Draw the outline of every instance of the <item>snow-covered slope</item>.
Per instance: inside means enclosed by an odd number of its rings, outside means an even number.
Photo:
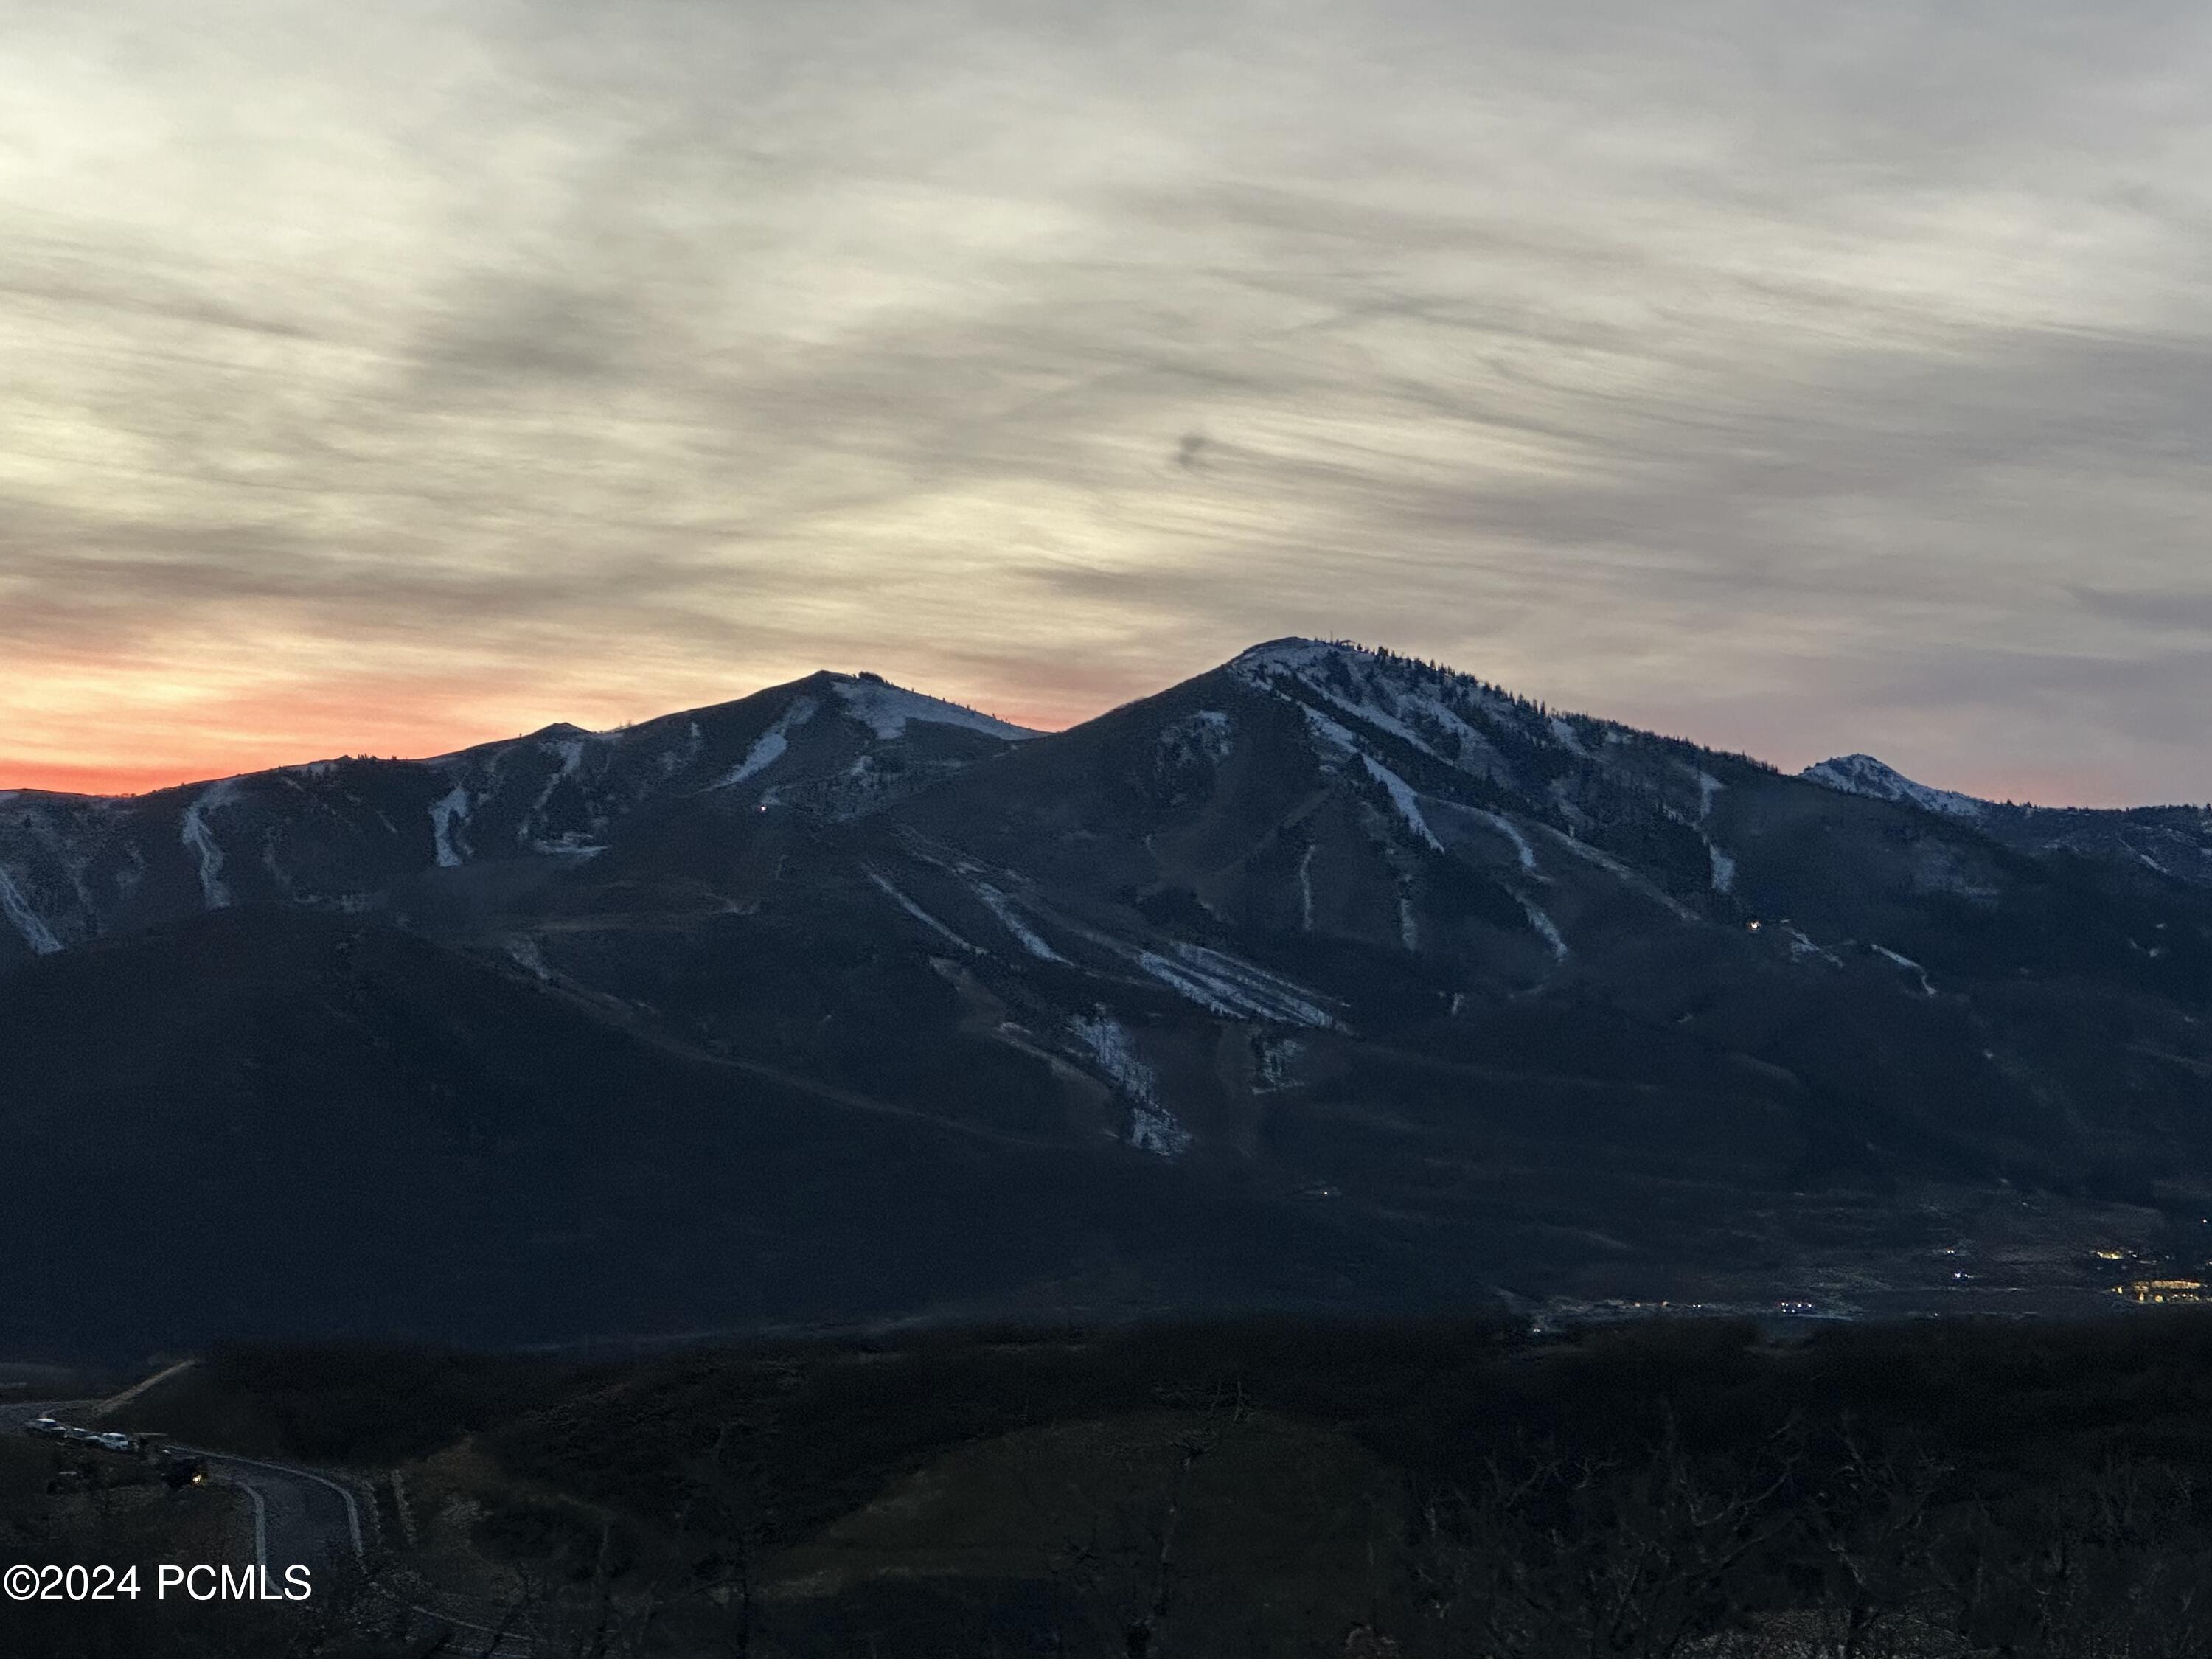
[[[349,913],[391,908],[400,886],[434,874],[463,884],[481,866],[566,868],[604,853],[633,823],[703,793],[723,814],[754,811],[764,805],[831,820],[864,815],[1036,734],[973,711],[862,675],[822,673],[738,701],[605,732],[559,723],[526,735],[421,760],[331,759],[128,798],[106,799],[20,791],[0,793],[0,963],[187,915],[238,904],[276,903]]]
[[[872,674],[864,672],[852,677],[832,676],[832,690],[850,715],[867,726],[879,739],[890,740],[904,736],[910,722],[951,726],[974,731],[1006,742],[1021,742],[1040,734],[967,708],[892,685]]]
[[[1807,768],[1799,775],[1844,793],[1907,803],[1969,822],[1980,822],[1990,804],[1961,793],[1930,787],[1911,780],[1870,755],[1856,754],[1828,759]]]
[[[523,1044],[582,1019],[612,1065],[643,1036],[723,1121],[731,1085],[771,1078],[904,1135],[946,1128],[985,1193],[1018,1156],[1083,1192],[1103,1171],[1173,1178],[1123,1219],[1179,1262],[1242,1200],[1318,1231],[1285,1260],[1283,1306],[1394,1238],[1446,1301],[1481,1283],[1627,1286],[1652,1261],[1806,1281],[1815,1257],[1859,1285],[1869,1240],[1922,1240],[1926,1182],[1970,1187],[2010,1212],[2030,1189],[2212,1207],[2212,898],[2185,875],[2211,826],[2195,807],[2075,814],[1966,802],[1854,758],[1812,777],[1536,703],[1440,665],[1328,641],[1279,640],[1066,732],[1038,736],[860,676],[825,675],[613,732],[559,726],[423,762],[331,761],[119,802],[24,794],[0,799],[0,1012],[114,973],[117,1005],[183,979],[198,989],[173,1024],[216,1026],[201,969],[235,969],[241,1009],[268,994],[258,963],[286,937],[319,963],[376,937],[466,959],[477,1007],[404,1021],[405,1059],[468,1147],[518,1062],[497,1053],[460,1066],[447,1039],[497,1007]],[[328,1052],[291,1064],[289,1029],[240,1018],[242,1059],[204,1116],[222,1131],[234,1094],[312,1116],[325,1069],[347,1067],[364,1001],[326,995],[324,966],[303,993]],[[808,1109],[787,1164],[861,1235],[878,1224],[871,1183],[910,1188],[916,1166],[822,1127]],[[1129,1256],[1086,1222],[1057,1242],[1028,1232],[990,1256],[1035,1266],[1034,1313],[1094,1266],[1118,1299]],[[758,1279],[811,1227],[746,1215],[735,1277]],[[159,1033],[112,1070],[109,1109],[174,1065]],[[1186,1307],[1216,1285],[1138,1281],[1121,1307]],[[1243,1243],[1222,1304],[1261,1294]]]
[[[1805,769],[1800,776],[1842,793],[1917,807],[1969,824],[2016,851],[2040,856],[2063,852],[2194,886],[2212,887],[2212,808],[2178,805],[2110,809],[2040,806],[1993,801],[1919,784],[1870,756],[1858,754],[1830,759]]]
[[[1432,914],[1444,880],[1429,853],[1473,866],[1504,895],[1555,962],[1568,958],[1573,929],[1559,918],[1601,902],[1656,909],[1674,921],[1736,919],[1735,858],[1723,843],[1729,784],[1771,775],[1756,763],[1589,717],[1558,714],[1477,678],[1415,659],[1341,643],[1291,638],[1254,647],[1224,666],[1223,676],[1300,714],[1316,767],[1378,809],[1362,817],[1397,845],[1401,898],[1396,933],[1407,948],[1464,929]]]

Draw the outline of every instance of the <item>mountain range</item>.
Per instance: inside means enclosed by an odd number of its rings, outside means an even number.
[[[1928,789],[1860,755],[1785,775],[1754,759],[1546,708],[1441,666],[1340,642],[1282,640],[1066,732],[1041,735],[862,674],[820,673],[733,702],[599,733],[565,725],[426,760],[333,759],[124,799],[0,792],[0,1111],[18,1200],[0,1214],[0,1322],[27,1352],[131,1353],[231,1334],[380,1335],[552,1345],[960,1318],[1095,1319],[1226,1310],[1363,1312],[1686,1299],[1864,1310],[2034,1304],[2107,1292],[2116,1261],[2196,1262],[2212,1247],[2212,811],[2028,808]]]

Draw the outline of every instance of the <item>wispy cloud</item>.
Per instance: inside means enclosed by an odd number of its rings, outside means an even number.
[[[832,665],[868,667],[1029,720],[1071,720],[1285,631],[1350,634],[1445,658],[1547,697],[1798,763],[1865,747],[1936,783],[2100,799],[2212,797],[2212,762],[2191,727],[2206,698],[2212,304],[2201,276],[2212,178],[2211,18],[2183,3],[1586,4],[1256,3],[1206,9],[848,0],[818,7],[514,3],[309,9],[265,0],[126,4],[17,9],[0,102],[0,779],[223,770],[319,751],[438,747],[560,718],[606,724]]]

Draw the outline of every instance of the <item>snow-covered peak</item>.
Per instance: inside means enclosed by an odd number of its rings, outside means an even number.
[[[1360,647],[1341,641],[1326,641],[1292,635],[1256,645],[1238,654],[1225,666],[1249,677],[1274,668],[1297,672],[1316,667],[1333,659],[1355,657],[1365,654]]]
[[[1975,820],[1983,817],[1988,803],[1965,794],[1933,788],[1909,779],[1875,757],[1863,753],[1828,759],[1804,769],[1800,776],[1843,793],[1881,799],[1903,802],[1959,819]]]
[[[1516,711],[1533,712],[1535,707],[1472,675],[1387,650],[1349,641],[1289,637],[1254,646],[1224,665],[1224,671],[1262,689],[1286,674],[1310,685],[1327,684],[1340,689],[1349,686],[1386,702],[1409,694],[1443,698],[1455,703],[1474,703],[1502,714]]]
[[[1349,715],[1451,764],[1492,770],[1496,754],[1487,727],[1509,726],[1526,740],[1548,745],[1572,744],[1572,732],[1565,721],[1542,722],[1534,708],[1474,678],[1393,653],[1343,642],[1290,638],[1255,646],[1230,661],[1223,671],[1258,690],[1288,696],[1305,706],[1310,718],[1323,708],[1338,717]]]
[[[896,687],[873,676],[833,676],[831,684],[848,714],[868,727],[878,738],[888,740],[902,737],[909,720],[960,726],[1008,741],[1025,740],[1040,734],[956,704]]]

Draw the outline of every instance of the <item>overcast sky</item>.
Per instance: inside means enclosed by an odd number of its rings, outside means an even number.
[[[724,0],[0,0],[0,785],[133,788],[338,752],[428,753],[564,719],[595,726],[733,696],[818,667],[863,668],[1035,725],[1064,726],[1282,634],[1345,635],[1439,659],[1547,700],[1797,765],[1863,749],[1933,784],[2052,803],[2212,799],[2212,12],[2198,0],[1911,0],[1911,3],[1371,0],[1228,5]]]

